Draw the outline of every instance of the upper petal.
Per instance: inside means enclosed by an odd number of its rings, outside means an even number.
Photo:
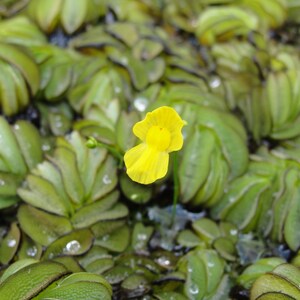
[[[147,134],[149,130],[152,126],[159,126],[165,128],[169,130],[171,136],[177,136],[179,132],[180,134],[182,127],[186,124],[180,117],[177,112],[172,108],[167,106],[163,106],[158,108],[151,112],[147,113],[145,119],[135,124],[133,131],[135,135],[143,141],[146,141]]]

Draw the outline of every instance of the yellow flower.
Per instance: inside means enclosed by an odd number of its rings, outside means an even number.
[[[138,138],[142,140],[142,143],[134,147],[126,152],[124,158],[128,176],[134,181],[144,184],[149,184],[165,176],[168,169],[169,157],[169,153],[173,151],[177,151],[181,149],[183,145],[183,138],[181,132],[182,127],[186,124],[180,117],[176,111],[170,107],[164,106],[154,110],[154,111],[147,113],[145,119],[135,124],[133,128],[133,132]]]

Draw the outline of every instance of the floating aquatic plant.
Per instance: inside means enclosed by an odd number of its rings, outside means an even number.
[[[79,299],[95,297],[101,299],[201,300],[246,299],[299,299],[299,294],[299,171],[300,128],[299,81],[299,0],[173,0],[85,0],[40,0],[2,0],[0,7],[0,182],[0,299]],[[166,111],[159,122],[172,114],[177,116],[177,138],[168,137],[170,126],[143,126],[156,111]],[[184,146],[167,167],[171,142],[175,141],[180,149],[184,138]],[[150,176],[141,175],[159,155],[160,170]],[[171,204],[172,197],[180,201],[174,217]],[[130,180],[125,168],[134,180],[152,184],[146,185]],[[146,160],[149,146],[154,149]],[[181,129],[183,118],[189,124]],[[155,180],[165,176],[166,180]]]

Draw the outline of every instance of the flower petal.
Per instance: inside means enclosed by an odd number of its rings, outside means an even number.
[[[135,124],[133,128],[133,133],[139,138],[143,141],[146,141],[147,134],[149,130],[152,126],[159,126],[165,128],[169,130],[171,136],[176,135],[180,132],[185,123],[180,117],[177,112],[172,108],[167,106],[163,106],[158,108],[151,112],[147,113],[145,119]]]
[[[171,135],[171,142],[167,150],[166,151],[168,152],[177,151],[181,149],[183,145],[183,137],[181,133],[181,131],[177,132],[176,132]]]
[[[125,163],[127,170],[128,175],[133,181],[144,184],[149,184],[165,176],[167,172],[168,168],[169,157],[168,153],[159,151],[149,147],[144,143],[143,143],[126,152],[124,158]]]

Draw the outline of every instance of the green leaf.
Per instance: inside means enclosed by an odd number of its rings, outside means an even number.
[[[0,285],[0,294],[2,299],[9,300],[27,300],[31,299],[54,281],[67,273],[65,267],[60,264],[52,262],[40,262],[42,263],[31,264],[23,268],[9,277],[3,282]]]
[[[95,245],[98,245],[115,252],[123,252],[127,247],[129,243],[130,235],[130,231],[127,225],[122,227],[123,228],[117,229],[111,233],[109,233],[105,234],[101,237],[96,238],[95,243]]]
[[[19,196],[26,202],[38,208],[41,208],[48,211],[62,216],[68,216],[68,211],[66,206],[61,199],[60,195],[57,192],[53,184],[46,180],[41,177],[33,175],[28,175],[26,179],[27,185],[28,183],[28,188],[19,188],[18,191]]]
[[[28,167],[30,169],[34,168],[36,165],[42,161],[43,154],[42,151],[42,144],[40,136],[38,131],[32,124],[22,120],[20,120],[15,123],[13,129],[22,153]]]
[[[212,152],[216,142],[212,132],[209,130],[198,130],[195,128],[193,133],[190,135],[188,140],[185,146],[183,157],[179,167],[179,177],[181,190],[182,200],[184,203],[189,201],[196,193],[201,186],[202,186],[206,179],[210,170],[209,158]]]
[[[38,262],[38,260],[30,258],[29,259],[25,259],[19,260],[13,263],[6,269],[1,277],[0,282],[0,284],[4,281],[9,277],[23,268],[27,266]]]
[[[9,231],[5,237],[1,242],[0,247],[0,262],[3,264],[8,264],[12,259],[16,253],[20,242],[20,239],[21,235],[20,230],[15,222],[13,223],[12,223]]]
[[[72,232],[69,234],[59,238],[49,245],[44,254],[44,259],[57,257],[63,255],[70,255],[70,256],[83,254],[91,248],[94,236],[89,229],[83,229]]]
[[[71,224],[67,218],[54,215],[47,213],[43,211],[27,205],[22,205],[18,211],[18,220],[23,231],[33,240],[44,246],[47,246],[61,236],[71,232],[72,228]]]
[[[18,48],[14,46],[8,44],[0,43],[0,58],[15,66],[24,76],[31,90],[32,94],[36,93],[39,87],[40,82],[40,78],[39,71],[37,66],[31,58]]]
[[[299,186],[293,195],[290,204],[290,208],[287,215],[284,226],[284,237],[288,245],[292,250],[296,251],[300,246],[300,234],[299,230],[296,229],[300,227],[300,203],[299,199],[300,195],[300,189]]]
[[[72,219],[72,223],[75,228],[79,228],[88,227],[100,221],[114,220],[126,217],[128,214],[128,210],[126,206],[121,203],[116,203],[119,198],[119,193],[120,192],[116,191],[111,193],[105,197],[91,204],[84,206],[75,213]]]
[[[78,167],[75,153],[64,147],[57,147],[54,153],[54,157],[50,158],[51,162],[61,171],[62,177],[63,182],[65,190],[71,199],[74,204],[78,204],[83,203],[84,199],[85,192],[82,180],[81,181],[80,173]]]
[[[16,139],[11,129],[6,120],[2,117],[0,117],[1,138],[0,141],[0,158],[4,160],[5,166],[6,168],[1,171],[6,171],[11,172],[15,174],[21,175],[25,175],[27,171],[26,165],[24,160],[20,152],[18,144]]]
[[[61,10],[61,21],[64,28],[68,34],[70,34],[77,30],[83,23],[85,18],[87,14],[87,8],[88,2],[85,0],[77,0],[75,6],[73,1],[71,0],[64,0]]]

